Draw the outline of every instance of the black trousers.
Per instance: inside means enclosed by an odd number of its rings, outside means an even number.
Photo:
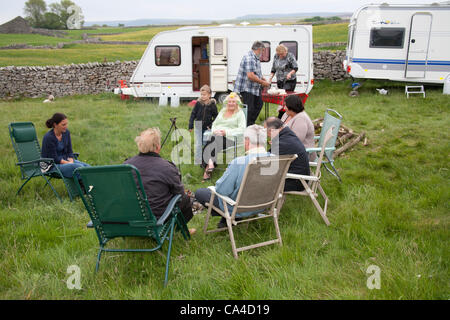
[[[193,216],[192,210],[192,206],[190,198],[186,193],[184,193],[179,204],[179,207],[184,218],[187,224],[192,218]]]
[[[204,206],[206,207],[206,203],[209,203],[211,195],[211,190],[207,188],[201,188],[196,190],[195,195],[196,200]],[[219,207],[219,201],[217,195],[214,199],[214,206]],[[220,214],[218,213],[213,209],[211,213],[214,216],[219,216]]]
[[[280,89],[284,89],[287,91],[295,91],[296,83],[296,79],[292,79],[288,80],[278,80],[277,83],[277,87]]]
[[[230,147],[234,146],[234,141],[226,138],[227,137],[213,135],[203,148],[202,159],[202,167],[206,167],[210,158],[211,159],[213,160],[214,164],[216,164],[216,155],[221,151]]]
[[[257,119],[261,110],[263,106],[263,102],[261,94],[258,96],[252,94],[248,92],[242,92],[240,93],[243,99],[243,103],[247,105],[247,126],[253,125]]]

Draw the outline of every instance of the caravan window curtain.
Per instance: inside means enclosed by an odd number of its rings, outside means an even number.
[[[370,48],[399,48],[399,49],[403,48],[405,32],[405,28],[372,28],[370,35]]]
[[[270,60],[271,50],[270,46],[270,42],[268,41],[262,41],[265,47],[264,48],[260,58],[260,62],[269,62]]]
[[[181,58],[180,60],[181,55],[179,46],[156,46],[155,49],[155,64],[158,66],[179,66],[181,63]]]

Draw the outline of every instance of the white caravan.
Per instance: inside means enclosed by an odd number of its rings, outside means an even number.
[[[174,99],[199,97],[201,85],[208,84],[211,88],[218,102],[222,102],[228,92],[232,91],[242,57],[250,50],[254,41],[261,40],[266,46],[261,58],[261,66],[263,75],[268,78],[270,74],[276,47],[280,44],[286,45],[289,51],[293,53],[298,62],[297,82],[296,91],[308,94],[313,86],[313,52],[312,27],[303,25],[292,25],[288,26],[276,25],[247,26],[239,25],[219,25],[221,26],[204,27],[192,26],[159,33],[153,37],[128,83],[128,87],[116,88],[115,93],[127,96],[142,97],[157,97],[165,101],[170,97],[172,103]]]
[[[448,1],[447,3],[424,5],[393,5],[385,4],[364,6],[355,12],[350,20],[346,58],[343,65],[348,74],[354,78],[381,79],[410,82],[443,84],[446,79],[450,79],[450,6]]]

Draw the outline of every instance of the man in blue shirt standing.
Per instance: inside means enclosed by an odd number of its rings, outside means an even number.
[[[252,46],[251,50],[242,58],[237,76],[235,82],[234,91],[239,92],[243,99],[243,103],[247,105],[248,109],[247,120],[247,126],[254,124],[262,108],[263,104],[261,92],[262,87],[270,87],[270,83],[262,76],[260,57],[265,47],[263,42],[259,41],[255,41]]]

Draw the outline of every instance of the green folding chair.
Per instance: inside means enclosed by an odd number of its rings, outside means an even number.
[[[74,181],[74,179],[64,177],[51,158],[41,158],[41,150],[34,125],[32,122],[15,122],[8,125],[11,141],[18,160],[16,164],[20,167],[22,180],[26,180],[17,191],[17,196],[22,189],[32,178],[39,177],[44,178],[46,182],[45,186],[49,185],[59,200],[63,201],[49,180],[53,178],[62,179],[66,187],[71,202],[78,194]]]
[[[336,169],[334,163],[333,154],[335,150],[335,145],[339,130],[342,119],[342,116],[336,111],[332,109],[327,109],[324,116],[323,125],[320,135],[315,137],[315,140],[318,140],[318,146],[314,148],[306,148],[306,151],[309,153],[315,152],[316,153],[320,152],[324,143],[325,142],[325,152],[324,154],[325,158],[322,163],[326,170],[337,178],[341,182],[342,182],[341,178]],[[330,127],[333,127],[332,133],[332,137],[326,142],[325,141],[325,136]],[[309,163],[312,166],[317,166],[317,160]],[[329,112],[333,112],[336,116],[334,116]]]
[[[100,244],[95,271],[98,271],[102,252],[151,252],[161,249],[164,242],[169,241],[166,264],[164,286],[167,286],[171,250],[175,227],[180,231],[187,241],[190,237],[187,226],[178,204],[182,195],[175,195],[171,200],[162,216],[158,219],[153,215],[143,187],[139,171],[133,165],[120,165],[85,167],[77,168],[74,172],[78,174],[84,185],[86,193],[82,193],[80,185],[77,180],[77,186],[84,204],[93,223]],[[156,243],[153,248],[145,249],[129,249],[105,248],[108,242],[117,237],[145,237],[153,239]]]

